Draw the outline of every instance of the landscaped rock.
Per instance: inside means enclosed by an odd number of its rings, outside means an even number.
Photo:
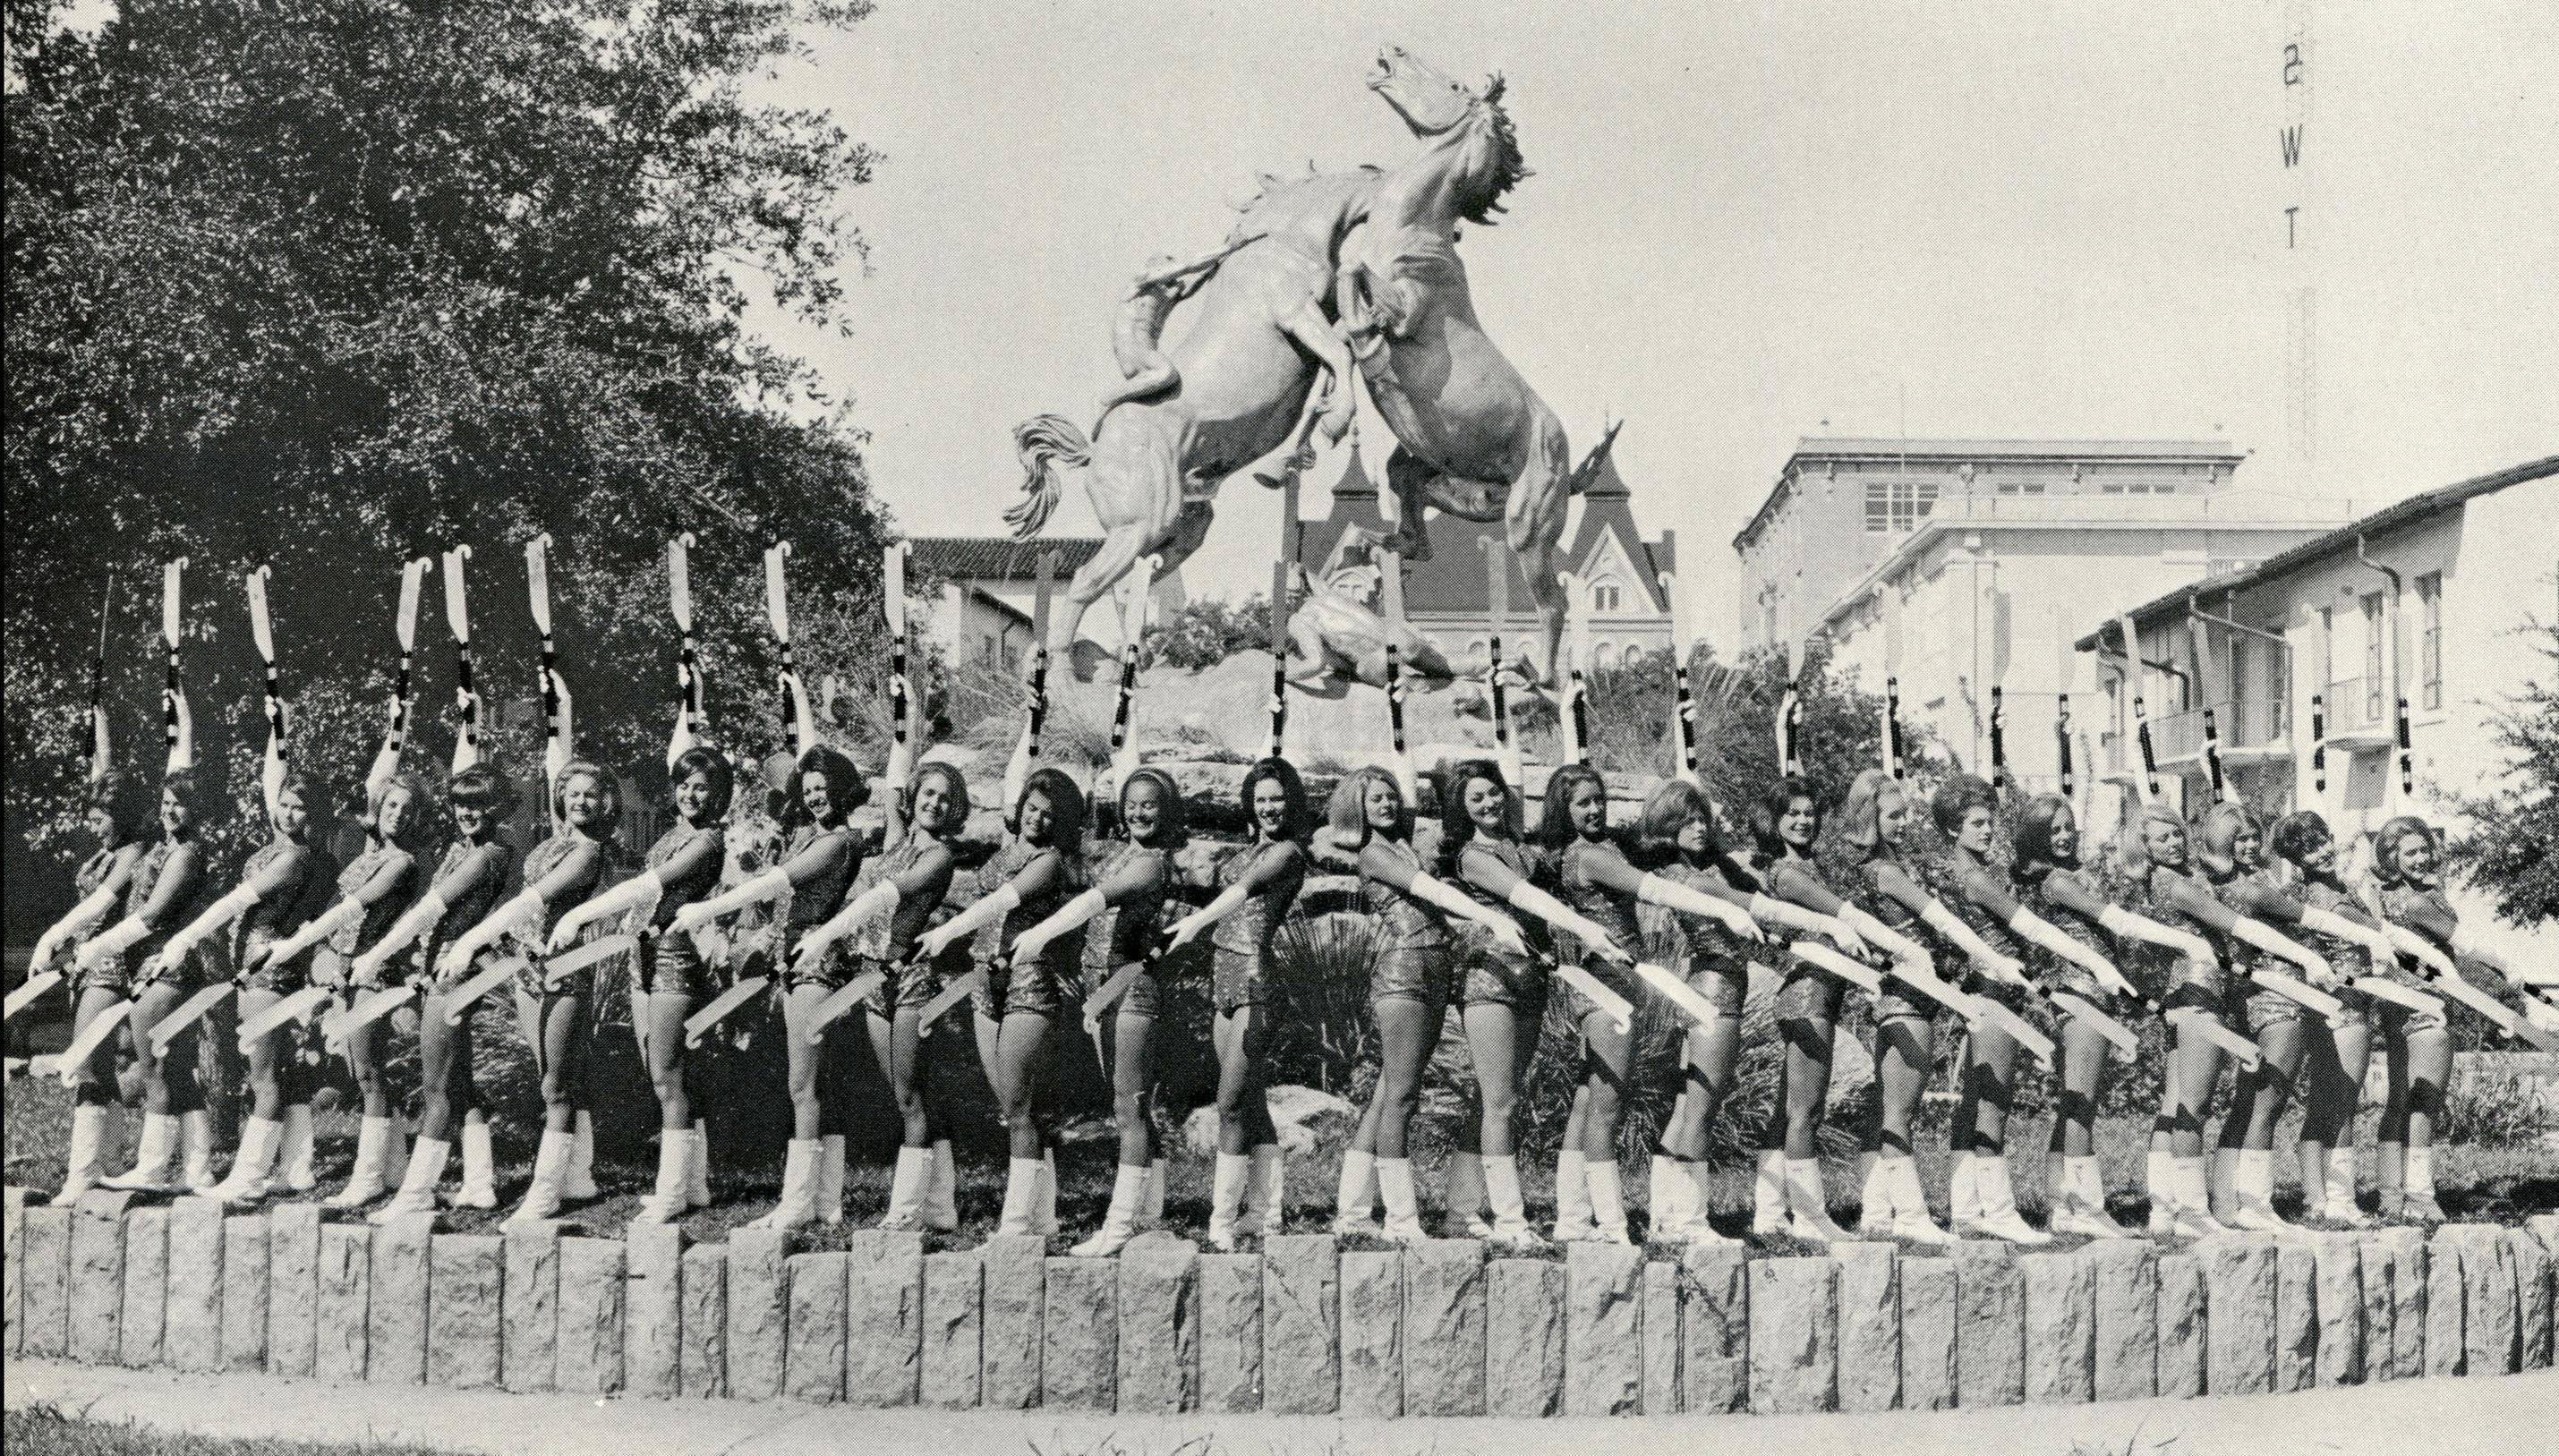
[[[1749,1386],[1751,1411],[1782,1414],[1827,1411],[1836,1407],[1838,1346],[1837,1335],[1838,1263],[1830,1258],[1760,1258],[1749,1263]]]
[[[849,1335],[846,1318],[849,1294],[846,1255],[838,1250],[791,1255],[786,1260],[786,1299],[783,1392],[794,1399],[826,1403],[844,1398]]]
[[[1535,1259],[1498,1257],[1490,1262],[1487,1290],[1486,1412],[1495,1416],[1545,1416],[1561,1413],[1566,1374],[1565,1271],[1561,1264]]]
[[[2355,1237],[2359,1280],[2363,1299],[2363,1324],[2360,1380],[2368,1383],[2396,1379],[2394,1352],[2396,1297],[2393,1286],[2393,1247],[2377,1235],[2366,1234]]]
[[[1900,1261],[1898,1272],[1901,1320],[1900,1404],[1903,1409],[1948,1409],[1956,1404],[1958,1275],[1950,1258],[1913,1258]]]
[[[226,1210],[222,1204],[209,1199],[181,1198],[172,1207],[168,1238],[168,1297],[163,1343],[170,1364],[181,1371],[204,1372],[222,1368]],[[423,1378],[424,1279],[422,1245],[417,1265],[414,1309],[418,1323],[411,1352],[416,1361],[416,1373],[406,1378],[413,1383]]]
[[[978,1250],[933,1252],[924,1259],[924,1295],[919,1396],[923,1404],[945,1408],[976,1408],[979,1401],[981,1361],[982,1265]]]
[[[1894,1245],[1883,1241],[1831,1244],[1831,1254],[1838,1262],[1838,1408],[1845,1411],[1878,1411],[1894,1408],[1900,1394],[1901,1357],[1900,1263]]]
[[[1566,1367],[1565,1413],[1591,1416],[1636,1414],[1641,1410],[1642,1383],[1641,1304],[1642,1250],[1637,1246],[1578,1241],[1567,1246]]]
[[[269,1371],[280,1376],[309,1377],[315,1373],[318,1332],[317,1279],[322,1209],[314,1203],[290,1203],[277,1207],[270,1217],[268,1255],[269,1282],[267,1351]]]
[[[2099,1400],[2151,1398],[2157,1391],[2159,1333],[2159,1273],[2157,1247],[2146,1239],[2098,1239],[2079,1250],[2079,1256],[2090,1265],[2094,1316],[2092,1375],[2092,1397]]]
[[[268,1299],[268,1221],[264,1215],[246,1215],[226,1219],[222,1293],[223,1364],[235,1371],[264,1371],[266,1362],[266,1322]]]
[[[1642,1413],[1649,1415],[1668,1415],[1680,1412],[1680,1359],[1683,1337],[1680,1318],[1681,1290],[1679,1265],[1668,1261],[1650,1260],[1643,1264],[1641,1331],[1643,1351]]]
[[[2331,1234],[2318,1238],[2312,1246],[2315,1267],[2313,1301],[2316,1319],[2314,1381],[2320,1386],[2355,1383],[2362,1380],[2366,1314],[2370,1307],[2364,1290],[2359,1240],[2349,1234]]]
[[[1268,1090],[1273,1121],[1278,1129],[1280,1146],[1290,1156],[1312,1153],[1326,1134],[1357,1122],[1362,1109],[1331,1093],[1300,1086],[1284,1085]],[[1217,1110],[1214,1104],[1204,1104],[1183,1120],[1183,1137],[1192,1154],[1203,1157],[1215,1155],[1219,1133]]]
[[[133,1194],[100,1190],[87,1194],[73,1211],[68,1249],[68,1351],[73,1359],[92,1364],[113,1364],[120,1358],[125,1237],[122,1221]]]
[[[2465,1316],[2468,1299],[2465,1252],[2457,1238],[2437,1238],[2426,1242],[2426,1302],[2423,1372],[2428,1379],[2465,1375],[2468,1361]]]
[[[2466,1371],[2469,1375],[2512,1375],[2519,1367],[2518,1295],[2514,1259],[2503,1230],[2491,1225],[2461,1225],[2440,1232],[2438,1239],[2450,1237],[2461,1246],[2464,1267]]]
[[[740,1228],[729,1235],[725,1269],[726,1297],[725,1365],[727,1392],[734,1398],[770,1398],[780,1393],[785,1365],[788,1301],[785,1261],[789,1252],[790,1236],[782,1231]]]
[[[1407,1248],[1403,1262],[1405,1335],[1404,1348],[1405,1413],[1416,1415],[1482,1415],[1485,1408],[1486,1274],[1483,1242],[1471,1239],[1435,1239]]]
[[[683,1231],[678,1224],[636,1225],[626,1236],[625,1331],[623,1345],[624,1387],[634,1395],[672,1397],[678,1393],[680,1383]]]
[[[321,1226],[316,1272],[318,1329],[313,1374],[324,1381],[351,1382],[370,1378],[369,1330],[375,1231],[366,1224],[334,1225]]]
[[[726,1244],[697,1244],[684,1249],[681,1261],[681,1309],[679,1324],[678,1390],[686,1398],[710,1398],[726,1395]]]
[[[2205,1277],[2207,1313],[2207,1388],[2214,1394],[2252,1394],[2270,1391],[2274,1383],[2277,1250],[2274,1240],[2264,1235],[2209,1238],[2198,1245]]]
[[[437,1235],[431,1239],[427,1326],[426,1374],[429,1383],[460,1389],[495,1385],[500,1379],[499,1358],[502,1334],[504,1239],[496,1236]]]
[[[0,1294],[0,1349],[11,1355],[21,1353],[24,1330],[24,1287],[25,1220],[30,1190],[13,1186],[5,1189],[5,1203],[0,1203],[0,1264],[5,1264],[5,1294]]]
[[[2504,1233],[2515,1271],[2518,1305],[2518,1368],[2528,1371],[2549,1368],[2553,1359],[2553,1259],[2550,1249],[2529,1230],[2507,1229]]]
[[[1047,1260],[1046,1318],[1043,1354],[1043,1406],[1063,1410],[1103,1411],[1113,1409],[1118,1385],[1117,1266],[1115,1260],[1056,1257]]]
[[[2025,1384],[2027,1401],[2037,1404],[2082,1403],[2094,1398],[2095,1323],[2095,1266],[2075,1253],[2028,1253],[2021,1258],[2026,1316]]]
[[[25,1209],[19,1237],[23,1244],[20,1349],[31,1358],[61,1359],[68,1351],[70,1308],[70,1262],[73,1210],[67,1206],[44,1205]],[[219,1309],[219,1284],[214,1295]]]
[[[2394,1379],[2417,1379],[2425,1374],[2431,1276],[2429,1250],[2422,1229],[2394,1228],[2383,1231],[2379,1237],[2389,1251],[2393,1305],[2391,1363]],[[2372,1347],[2367,1346],[2367,1368],[2377,1359]],[[2369,1243],[2365,1263],[2370,1264]]]
[[[563,1240],[561,1224],[550,1221],[507,1225],[503,1233],[505,1261],[504,1330],[501,1370],[502,1382],[509,1390],[539,1391],[552,1389],[556,1383],[559,1323],[560,1253]]]
[[[2288,1240],[2277,1247],[2274,1342],[2275,1356],[2271,1387],[2279,1393],[2307,1389],[2315,1383],[2319,1327],[2316,1299],[2316,1253],[2310,1245]]]
[[[1265,1275],[1260,1254],[1204,1254],[1200,1270],[1201,1322],[1201,1411],[1243,1414],[1261,1409],[1263,1374]]]
[[[1403,1257],[1399,1250],[1344,1253],[1341,1257],[1341,1413],[1346,1416],[1396,1417],[1404,1413],[1403,1369]]]
[[[1957,1277],[1957,1403],[1966,1407],[2020,1403],[2025,1398],[2024,1352],[2026,1333],[2023,1276],[2013,1244],[1979,1239],[1963,1239],[1950,1246]]]
[[[858,1405],[911,1406],[919,1399],[922,1323],[922,1236],[873,1230],[849,1235],[847,1250],[847,1328],[860,1334],[847,1342],[846,1400]]]
[[[2157,1394],[2166,1397],[2190,1397],[2204,1394],[2206,1363],[2206,1315],[2203,1270],[2199,1253],[2163,1254],[2158,1261],[2158,1290]]]
[[[1680,1264],[1683,1292],[1682,1319],[1682,1404],[1688,1413],[1723,1413],[1746,1408],[1748,1396],[1747,1364],[1748,1287],[1743,1249],[1733,1244],[1692,1244],[1683,1251]]]
[[[1280,1414],[1331,1414],[1337,1410],[1339,1397],[1339,1264],[1337,1244],[1330,1236],[1280,1236],[1265,1238],[1264,1344],[1265,1409]]]
[[[623,1386],[624,1293],[624,1241],[617,1239],[571,1237],[561,1239],[554,1384],[562,1391],[599,1394],[617,1391]]]
[[[1041,1360],[1045,1299],[1045,1240],[1029,1236],[999,1236],[988,1239],[979,1249],[983,1282],[981,1386],[983,1404],[989,1409],[1026,1409],[1038,1405],[1041,1387]]]
[[[124,1227],[125,1253],[119,1319],[120,1363],[134,1368],[162,1363],[168,1292],[168,1237],[170,1210],[166,1207],[136,1208],[128,1213]],[[362,1378],[360,1365],[354,1378]]]

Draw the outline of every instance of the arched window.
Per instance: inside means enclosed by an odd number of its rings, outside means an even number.
[[[1591,591],[1591,609],[1598,612],[1614,612],[1621,609],[1622,594],[1620,584],[1611,578],[1604,578],[1594,584]]]
[[[1469,640],[1467,648],[1467,655],[1479,657],[1484,655],[1488,650],[1488,643],[1486,639],[1478,637]]]
[[[1593,669],[1607,669],[1619,665],[1620,659],[1614,644],[1603,641],[1596,644],[1593,651]]]

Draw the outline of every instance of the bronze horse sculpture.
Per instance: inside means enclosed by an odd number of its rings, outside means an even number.
[[[1474,312],[1465,269],[1455,249],[1459,221],[1490,225],[1508,190],[1529,175],[1502,104],[1503,82],[1497,74],[1478,91],[1446,77],[1396,46],[1383,49],[1368,83],[1426,144],[1419,157],[1377,179],[1364,221],[1343,245],[1337,296],[1343,329],[1372,400],[1399,440],[1387,468],[1388,487],[1399,498],[1401,526],[1389,545],[1409,560],[1429,560],[1431,545],[1422,525],[1426,504],[1470,522],[1501,521],[1539,608],[1547,670],[1555,667],[1566,602],[1556,560],[1570,501],[1595,476],[1616,435],[1613,425],[1579,467],[1572,466],[1566,431],[1555,413],[1486,335]]]
[[[1341,239],[1362,214],[1377,172],[1361,169],[1288,181],[1268,177],[1221,248],[1188,264],[1159,261],[1140,277],[1126,305],[1114,349],[1129,378],[1110,395],[1090,437],[1063,416],[1041,414],[1014,427],[1015,446],[1026,472],[1023,499],[1005,513],[1017,537],[1036,535],[1055,507],[1065,473],[1080,474],[1106,533],[1103,545],[1068,585],[1066,608],[1053,614],[1049,647],[1055,655],[1071,649],[1084,614],[1144,555],[1158,555],[1158,571],[1171,571],[1198,548],[1210,525],[1217,489],[1230,476],[1268,459],[1256,479],[1269,488],[1284,487],[1312,463],[1312,431],[1339,442],[1354,422],[1349,356],[1334,326],[1329,302]],[[1191,327],[1168,353],[1148,347],[1175,303],[1190,309]]]

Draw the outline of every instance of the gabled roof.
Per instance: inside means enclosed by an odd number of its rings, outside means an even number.
[[[2276,554],[2248,568],[2173,590],[2129,612],[2139,627],[2171,613],[2182,615],[2190,598],[2235,590],[2284,575],[2296,568],[2330,554],[2352,549],[2358,538],[2375,536],[2410,525],[2479,497],[2519,484],[2559,476],[2559,456],[2552,456],[2419,493],[2385,509]],[[2077,651],[2094,652],[2116,624],[2112,620],[2074,642]]]
[[[912,537],[909,541],[909,565],[918,575],[965,580],[1030,581],[1036,579],[1038,556],[1051,549],[1058,553],[1057,579],[1063,582],[1099,552],[1102,537],[1069,537],[1020,539],[992,536],[967,537]]]
[[[1441,512],[1429,520],[1431,559],[1406,562],[1405,597],[1407,614],[1482,615],[1491,612],[1490,578],[1482,542],[1489,538],[1510,575],[1510,603],[1515,616],[1536,610],[1526,579],[1508,546],[1503,522],[1471,522]],[[1668,612],[1668,603],[1653,572],[1673,569],[1673,539],[1667,531],[1659,543],[1645,543],[1631,513],[1628,490],[1610,458],[1585,492],[1581,523],[1560,554],[1567,563],[1586,562],[1604,532],[1616,532],[1627,556],[1646,577],[1642,585],[1654,610]],[[1332,510],[1326,517],[1304,521],[1300,561],[1310,571],[1319,570],[1343,535],[1355,524],[1381,533],[1388,529],[1377,489],[1354,451],[1332,491]]]

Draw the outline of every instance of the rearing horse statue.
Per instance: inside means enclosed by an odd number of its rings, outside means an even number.
[[[1555,665],[1566,604],[1556,561],[1570,501],[1593,478],[1616,436],[1613,425],[1578,469],[1571,463],[1568,437],[1560,419],[1482,330],[1455,245],[1460,220],[1490,225],[1506,192],[1529,175],[1502,104],[1503,82],[1497,74],[1478,91],[1444,76],[1397,46],[1384,47],[1368,83],[1426,144],[1422,155],[1378,179],[1363,222],[1343,244],[1338,299],[1344,334],[1374,402],[1400,442],[1387,467],[1387,484],[1399,499],[1401,524],[1392,545],[1408,560],[1428,560],[1431,549],[1423,525],[1425,504],[1471,522],[1501,521],[1538,605],[1549,672]]]
[[[1169,571],[1198,549],[1212,521],[1215,495],[1224,480],[1261,460],[1271,463],[1255,476],[1265,487],[1281,488],[1311,464],[1313,430],[1338,443],[1354,423],[1349,355],[1332,322],[1331,296],[1341,241],[1362,215],[1379,173],[1366,168],[1290,180],[1269,177],[1220,249],[1186,263],[1158,260],[1131,292],[1115,347],[1129,377],[1109,399],[1091,437],[1060,415],[1039,415],[1014,427],[1016,451],[1026,470],[1023,499],[1005,513],[1017,537],[1036,534],[1055,507],[1065,472],[1079,473],[1106,533],[1103,545],[1069,584],[1066,608],[1052,615],[1049,647],[1054,657],[1072,647],[1084,614],[1144,554],[1160,555],[1159,571]],[[1166,354],[1150,348],[1173,304],[1187,301],[1191,322],[1180,343]]]

